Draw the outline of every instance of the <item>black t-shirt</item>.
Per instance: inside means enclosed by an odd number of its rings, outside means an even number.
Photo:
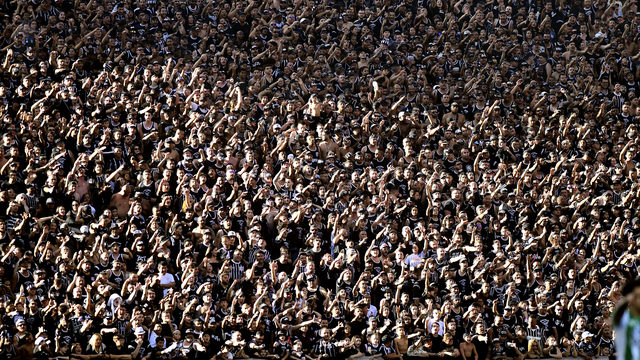
[[[185,345],[183,341],[178,347],[178,357],[182,357],[184,360],[185,358],[189,360],[195,359],[198,352],[197,352],[192,343],[188,345]]]
[[[164,354],[162,353],[163,349],[154,348],[147,353],[151,355],[150,356],[149,360],[167,360],[171,358],[172,357],[168,354]]]
[[[488,353],[490,349],[490,345],[485,341],[480,341],[476,339],[475,339],[471,342],[475,345],[478,355],[478,359],[486,359]]]
[[[132,353],[131,352],[127,346],[123,346],[120,348],[119,349],[116,345],[112,346],[107,349],[107,353],[113,355],[129,355]]]
[[[586,343],[583,341],[576,345],[576,346],[578,350],[582,350],[587,356],[592,356],[596,355],[595,350],[596,352],[596,345],[593,341]]]
[[[97,328],[98,332],[102,334],[103,342],[103,344],[110,346],[114,343],[113,340],[115,333],[110,332],[104,333],[102,333],[102,330],[107,329],[111,329],[116,328],[115,324],[113,322],[111,325],[107,325],[102,322],[101,324],[97,325]],[[94,322],[96,321],[95,319]]]
[[[491,357],[492,359],[497,357],[500,356],[506,356],[506,352],[503,346],[499,345],[501,346],[495,347],[497,346],[492,346],[491,351]]]

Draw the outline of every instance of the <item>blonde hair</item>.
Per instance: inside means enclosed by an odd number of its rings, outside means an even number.
[[[539,342],[535,339],[530,339],[528,343],[528,352],[532,352],[532,348],[535,343],[537,346],[537,352],[541,354],[542,352],[542,350]]]
[[[102,341],[102,337],[100,334],[96,333],[94,333],[89,341],[89,345],[91,349],[97,352],[99,352],[104,349],[104,344]],[[96,341],[99,340],[101,341],[100,349],[97,349],[96,346]]]
[[[550,346],[550,341],[551,339],[555,340],[555,336],[551,335],[550,336],[546,338],[545,342],[545,346]]]

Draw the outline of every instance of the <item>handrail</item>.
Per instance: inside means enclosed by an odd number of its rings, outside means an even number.
[[[562,359],[577,360],[584,360],[584,358],[580,357],[562,357]],[[594,357],[590,359],[593,360],[608,360],[611,358],[607,357]],[[557,359],[550,357],[544,358],[546,357],[543,357],[536,360],[557,360]],[[371,358],[368,356],[361,356],[363,357],[354,358],[353,360],[367,359]],[[263,360],[265,359],[255,358],[249,358],[249,360]],[[507,360],[514,360],[515,358],[508,357]],[[462,357],[459,358],[462,359]]]

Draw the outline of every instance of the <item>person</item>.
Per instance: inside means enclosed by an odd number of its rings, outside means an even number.
[[[549,336],[546,341],[543,350],[543,355],[554,358],[559,359],[563,357],[562,353],[554,336]]]
[[[434,357],[438,356],[437,351],[433,348],[432,344],[432,340],[429,334],[425,336],[421,336],[408,348],[407,352],[408,358],[423,358]]]
[[[285,359],[289,357],[291,350],[291,346],[287,339],[286,333],[282,330],[277,332],[277,342],[273,345],[274,351],[273,355],[277,355],[281,359]],[[256,336],[256,340],[258,339],[258,335],[265,336],[262,334],[257,332]],[[261,350],[265,350],[265,346],[258,349]],[[253,348],[258,348],[257,346]]]
[[[612,337],[612,333],[611,324],[605,323],[602,327],[600,331],[600,335],[598,338],[597,348],[599,353],[598,356],[614,357],[616,356],[615,343]]]
[[[636,1],[574,4],[556,0],[491,2],[403,1],[187,1],[125,0],[112,2],[20,1],[0,3],[0,291],[2,354],[27,358],[64,356],[101,357],[170,358],[333,358],[423,356],[490,358],[495,337],[508,357],[523,360],[533,339],[551,351],[546,339],[555,338],[563,356],[578,356],[578,348],[593,343],[596,354],[636,358],[626,345],[635,341],[636,311],[624,304],[615,322],[626,335],[612,336],[606,326],[618,303],[628,303],[623,289],[638,276],[636,244],[640,233],[639,137],[640,109],[640,12]],[[35,337],[41,326],[51,342]],[[581,338],[585,331],[594,334],[590,342]]]
[[[438,354],[438,356],[443,358],[452,360],[456,359],[460,357],[460,352],[458,348],[454,344],[453,335],[449,333],[445,333],[442,340]]]
[[[491,355],[491,359],[505,359],[507,358],[506,353],[501,343],[499,338],[494,338],[492,342]]]
[[[303,360],[307,359],[305,354],[302,350],[302,345],[301,341],[297,340],[296,340],[293,345],[292,351],[291,352],[290,357],[295,360]],[[350,360],[353,355],[350,355],[349,358]]]
[[[338,355],[337,348],[334,342],[330,340],[329,329],[325,327],[320,330],[320,337],[317,342],[314,346],[313,351],[316,357],[327,358],[334,358]],[[379,356],[383,356],[380,353]]]
[[[624,297],[613,315],[613,328],[615,333],[617,354],[615,354],[617,360],[630,359],[636,359],[640,357],[640,353],[637,352],[632,344],[636,340],[640,339],[640,280],[636,278],[624,285],[622,293]]]
[[[582,357],[589,359],[593,358],[598,353],[596,344],[593,341],[594,334],[587,331],[581,333],[581,341],[576,347],[578,354]]]
[[[542,349],[540,346],[539,342],[535,339],[530,339],[528,342],[528,347],[527,352],[525,355],[526,358],[531,359],[538,359],[542,357],[543,355]]]
[[[560,347],[563,357],[577,357],[577,352],[576,347],[574,342],[565,337],[564,336],[561,340]]]
[[[129,349],[125,346],[124,342],[125,342],[124,336],[120,334],[116,334],[113,338],[114,344],[108,351],[110,355],[110,356],[120,358],[121,355],[123,359],[126,356],[131,356]]]
[[[525,334],[525,329],[518,325],[515,329],[516,337],[512,341],[507,343],[507,354],[520,360],[524,359],[525,356],[528,350],[528,343]]]
[[[478,360],[478,354],[473,343],[471,343],[472,338],[470,334],[469,333],[465,333],[464,335],[463,333],[463,338],[464,342],[460,344],[460,353],[463,359],[464,360],[472,359],[477,360]]]
[[[392,342],[392,338],[391,337],[387,335],[383,335],[381,339],[383,356],[382,356],[384,360],[397,359],[403,359],[403,358],[402,354],[398,353],[394,347]]]
[[[90,340],[86,349],[86,354],[91,355],[103,355],[105,354],[106,346],[102,341],[102,337],[101,335],[97,333],[92,335]]]

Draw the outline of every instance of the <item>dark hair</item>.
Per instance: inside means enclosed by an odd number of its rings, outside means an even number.
[[[613,318],[613,323],[615,327],[620,324],[623,315],[628,307],[628,303],[624,297],[620,302],[618,307],[615,311]],[[625,284],[622,290],[622,295],[625,297],[632,292],[636,287],[640,286],[640,276]]]
[[[639,276],[634,279],[633,280],[626,283],[622,290],[622,295],[625,296],[631,293],[636,287],[640,286],[640,276]]]

